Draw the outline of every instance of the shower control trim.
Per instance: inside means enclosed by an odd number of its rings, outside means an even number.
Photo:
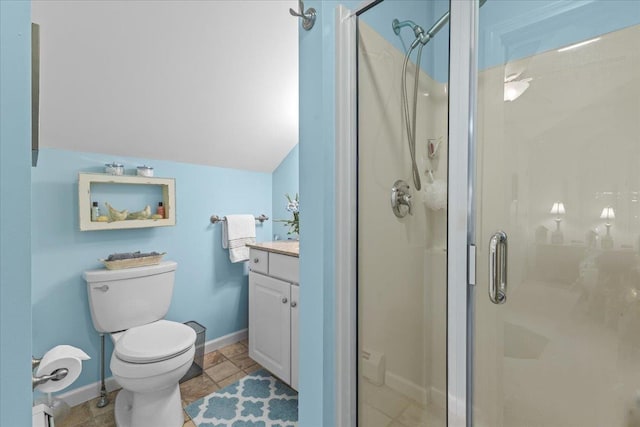
[[[392,210],[396,217],[401,218],[405,217],[408,214],[412,215],[412,197],[410,193],[410,186],[403,180],[397,180],[392,187],[391,192],[391,204]]]

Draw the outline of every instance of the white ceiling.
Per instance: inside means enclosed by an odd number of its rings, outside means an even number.
[[[289,15],[288,9],[297,7],[297,1],[171,1],[161,0],[133,1],[46,0],[32,2],[33,21],[41,25],[41,72],[40,145],[46,147],[193,163],[266,172],[272,172],[298,141],[298,20]]]

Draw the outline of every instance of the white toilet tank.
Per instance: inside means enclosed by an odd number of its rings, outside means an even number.
[[[117,270],[108,270],[104,269],[84,271],[83,276],[87,284],[88,297],[94,328],[99,332],[107,333],[119,331],[150,323],[164,318],[171,302],[177,264],[172,261],[166,261],[156,265]]]

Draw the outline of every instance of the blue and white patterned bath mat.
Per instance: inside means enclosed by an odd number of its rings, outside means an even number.
[[[239,381],[188,405],[185,410],[197,427],[298,427],[298,394],[292,389],[265,370],[260,370],[239,380]]]

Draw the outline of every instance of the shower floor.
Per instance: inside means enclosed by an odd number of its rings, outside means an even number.
[[[422,405],[385,385],[377,386],[365,380],[361,386],[362,399],[363,403],[361,415],[360,427],[445,427],[446,423],[444,409],[432,404]]]

